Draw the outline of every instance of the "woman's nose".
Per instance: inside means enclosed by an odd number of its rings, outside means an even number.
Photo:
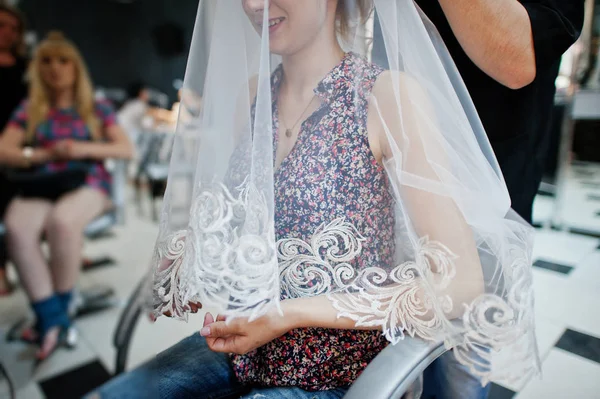
[[[251,11],[254,12],[258,12],[268,8],[270,0],[244,0],[246,8]]]
[[[50,68],[52,71],[53,72],[58,72],[61,70],[62,66],[62,65],[59,61],[55,60],[50,63]]]

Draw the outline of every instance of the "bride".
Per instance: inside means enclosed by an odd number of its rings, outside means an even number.
[[[401,345],[406,334],[427,339],[443,339],[458,361],[486,385],[492,378],[525,378],[538,370],[533,320],[530,260],[532,229],[511,210],[508,194],[491,149],[466,90],[434,28],[423,18],[412,0],[231,0],[205,3],[196,26],[184,88],[188,98],[204,98],[201,109],[181,98],[193,119],[179,125],[154,261],[154,314],[182,318],[204,306],[216,312],[206,314],[201,330],[140,367],[98,389],[99,397],[145,397],[153,393],[163,397],[195,397],[340,398],[375,356],[389,343]],[[390,71],[369,63],[365,35],[374,7],[381,19]],[[500,351],[509,361],[503,364],[493,356]]]

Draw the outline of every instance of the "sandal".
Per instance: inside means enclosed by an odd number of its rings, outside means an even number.
[[[34,372],[55,353],[56,353],[59,348],[74,349],[76,346],[77,340],[78,338],[76,330],[72,326],[66,327],[61,326],[57,326],[59,329],[57,340],[55,344],[45,356],[40,356],[39,351],[36,355],[33,368]]]
[[[23,319],[17,323],[6,333],[6,341],[9,342],[20,341],[24,343],[37,345],[41,344],[40,335],[35,326],[24,327],[27,323],[27,319]],[[69,348],[73,348],[76,346],[77,338],[77,332],[72,326],[60,327],[62,333],[67,334],[66,339],[63,346]],[[60,332],[59,337],[60,339]]]

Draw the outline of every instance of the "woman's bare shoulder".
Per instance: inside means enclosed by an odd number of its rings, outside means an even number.
[[[395,97],[399,95],[423,95],[424,91],[420,83],[414,77],[407,73],[401,71],[385,70],[378,76],[373,87],[372,93],[375,97],[387,100],[394,100]]]

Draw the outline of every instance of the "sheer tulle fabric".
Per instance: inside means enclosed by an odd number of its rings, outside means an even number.
[[[152,268],[154,314],[159,316],[167,312],[185,320],[189,301],[196,301],[231,317],[259,317],[284,299],[325,294],[339,312],[339,316],[353,319],[357,326],[377,326],[391,343],[401,345],[405,335],[443,341],[485,383],[492,379],[514,382],[528,377],[539,369],[535,338],[531,270],[532,229],[511,210],[508,193],[489,143],[463,83],[434,27],[425,19],[411,0],[378,0],[374,1],[384,35],[389,71],[379,71],[373,88],[364,84],[377,69],[368,64],[368,25],[354,17],[350,35],[344,38],[346,84],[325,78],[315,90],[320,106],[303,126],[300,135],[325,134],[316,128],[325,108],[335,112],[337,97],[352,98],[352,115],[337,115],[336,118],[357,118],[358,134],[365,134],[359,126],[379,126],[385,133],[390,154],[380,168],[387,178],[380,195],[391,199],[376,209],[350,203],[356,197],[331,194],[331,185],[360,197],[361,187],[340,187],[334,165],[310,181],[310,190],[290,194],[277,185],[281,173],[291,173],[285,160],[278,169],[274,163],[279,134],[276,111],[276,76],[281,73],[280,58],[269,53],[268,29],[257,35],[238,0],[201,1],[182,94],[182,109],[172,156],[170,172]],[[384,212],[388,233],[377,231],[379,224],[369,221],[369,213]],[[332,142],[342,153],[348,143]],[[354,9],[348,1],[350,18]]]

